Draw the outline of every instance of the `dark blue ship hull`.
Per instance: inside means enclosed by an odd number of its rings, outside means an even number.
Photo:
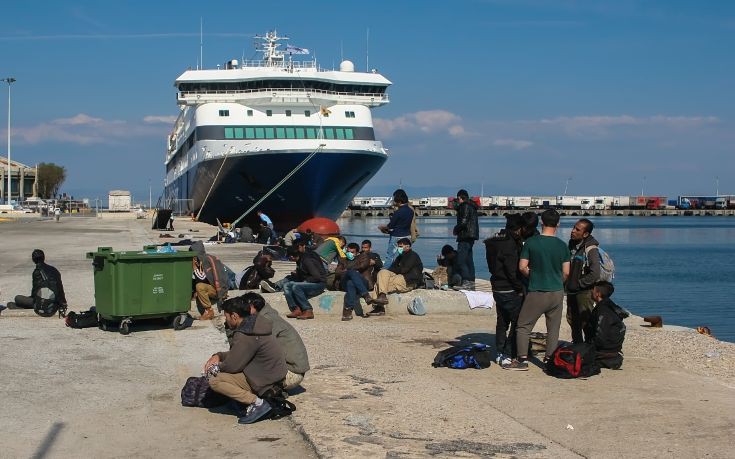
[[[173,206],[176,211],[196,214],[200,212],[199,220],[212,224],[233,222],[268,192],[308,156],[310,152],[265,152],[202,161],[166,187],[166,199],[175,200]],[[277,230],[285,232],[312,217],[323,217],[335,219],[345,210],[351,200],[359,191],[377,172],[387,159],[387,155],[363,151],[347,152],[325,152],[318,153],[246,217],[239,225],[257,223],[256,210],[260,209],[272,219]]]

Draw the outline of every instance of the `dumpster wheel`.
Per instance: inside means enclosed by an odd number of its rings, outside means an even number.
[[[106,331],[108,330],[108,326],[107,321],[98,314],[98,326],[100,330]]]
[[[181,330],[185,328],[186,328],[186,322],[188,318],[188,314],[180,314],[176,316],[175,316],[173,320],[173,326],[174,330]]]
[[[133,321],[129,318],[125,319],[124,319],[120,322],[119,331],[122,335],[128,335],[130,332],[130,325]]]

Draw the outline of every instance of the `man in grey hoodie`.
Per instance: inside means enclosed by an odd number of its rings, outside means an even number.
[[[584,218],[577,221],[571,231],[569,243],[571,258],[570,273],[565,285],[567,296],[567,311],[566,318],[571,327],[573,343],[581,343],[588,340],[593,331],[594,323],[590,323],[590,317],[595,304],[592,294],[592,290],[596,282],[600,280],[601,269],[600,265],[599,242],[591,235],[594,225],[589,219]]]
[[[251,292],[240,296],[246,303],[250,305],[251,313],[266,318],[272,322],[272,333],[281,347],[284,353],[287,371],[283,385],[283,389],[288,390],[292,389],[300,385],[304,378],[306,372],[310,369],[307,351],[305,346],[300,336],[295,328],[289,323],[257,293]]]
[[[213,375],[209,380],[210,387],[216,392],[223,394],[240,403],[246,405],[245,411],[238,422],[242,424],[250,424],[262,418],[272,410],[269,403],[260,397],[270,391],[279,391],[287,372],[283,351],[272,332],[273,328],[271,321],[264,317],[251,313],[251,308],[242,298],[238,297],[224,302],[222,306],[227,324],[234,332],[230,351],[216,353],[204,364],[205,373]]]

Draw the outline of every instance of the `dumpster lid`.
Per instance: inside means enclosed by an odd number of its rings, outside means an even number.
[[[110,247],[98,247],[97,252],[88,252],[85,256],[89,259],[100,257],[111,260],[124,259],[138,259],[142,260],[149,259],[192,259],[196,256],[196,252],[191,252],[187,250],[178,251],[171,253],[161,253],[146,251],[157,247],[149,245],[138,251],[120,251],[116,252]]]

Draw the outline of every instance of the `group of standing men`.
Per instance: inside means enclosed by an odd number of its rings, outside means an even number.
[[[529,336],[539,318],[544,315],[546,319],[547,337],[546,353],[544,361],[548,360],[558,345],[564,295],[567,291],[567,318],[572,330],[573,343],[588,342],[594,330],[590,318],[595,302],[592,289],[600,278],[599,244],[591,235],[594,225],[588,218],[577,221],[572,229],[568,246],[556,236],[561,215],[555,210],[549,209],[541,214],[542,229],[540,233],[536,230],[538,222],[536,214],[530,212],[520,215],[507,215],[506,228],[492,238],[485,240],[487,261],[491,274],[491,284],[497,309],[496,346],[498,354],[497,360],[505,369],[518,370],[528,370]]]

